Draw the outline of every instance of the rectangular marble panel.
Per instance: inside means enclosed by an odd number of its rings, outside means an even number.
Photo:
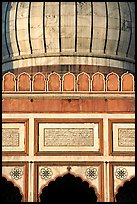
[[[113,151],[124,151],[122,152],[134,151],[135,149],[135,124],[131,123],[113,123]]]
[[[24,151],[24,147],[25,133],[25,124],[23,123],[3,123],[2,126],[2,149],[3,153],[5,151]]]

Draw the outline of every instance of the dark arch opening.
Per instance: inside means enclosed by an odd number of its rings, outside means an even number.
[[[126,181],[123,186],[122,186],[118,189],[118,193],[116,195],[116,202],[134,202],[136,201],[136,197],[135,199],[137,193],[136,192],[135,177],[133,178],[129,181]]]
[[[2,177],[1,182],[1,201],[4,202],[21,202],[22,198],[22,196],[18,187],[14,186],[14,184],[10,181],[6,181],[8,180],[4,177]]]
[[[83,203],[90,204],[96,202],[97,202],[97,197],[96,195],[93,187],[90,187],[88,182],[84,181],[79,177],[75,177],[75,176],[69,173],[62,177],[58,177],[55,181],[51,181],[48,186],[46,186],[42,189],[42,193],[40,195],[40,202],[44,202],[47,204],[51,204],[55,202],[58,203],[62,204],[67,203],[75,203],[73,202],[79,203]]]

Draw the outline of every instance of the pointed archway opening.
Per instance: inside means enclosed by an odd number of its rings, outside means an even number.
[[[136,200],[136,190],[135,177],[133,177],[130,181],[126,181],[123,186],[119,187],[118,192],[119,193],[117,193],[115,198],[116,202],[135,202]]]
[[[75,176],[69,173],[67,174],[66,174],[62,177],[57,177],[55,181],[51,181],[49,184],[42,189],[42,193],[40,195],[40,202],[45,202],[46,204],[57,203],[63,204],[64,203],[75,203],[73,202],[79,203],[83,203],[90,204],[96,202],[97,202],[97,197],[94,188],[90,186],[88,182],[84,181],[79,177],[75,177]]]
[[[1,191],[1,201],[4,202],[21,202],[22,200],[22,196],[18,187],[17,186],[13,186],[15,185],[10,181],[9,181],[4,177],[2,177],[1,182],[1,188],[2,186]]]

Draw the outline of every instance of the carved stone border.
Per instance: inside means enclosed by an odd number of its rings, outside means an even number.
[[[4,156],[13,156],[11,155],[20,156],[20,155],[24,156],[22,155],[27,156],[29,153],[29,119],[24,119],[26,118],[20,119],[22,118],[15,118],[17,119],[13,118],[3,118],[2,121],[3,124],[8,123],[6,124],[11,123],[24,123],[25,127],[24,136],[24,151],[14,151],[14,148],[13,151],[3,151],[2,154]]]
[[[108,140],[109,144],[109,155],[122,156],[126,155],[133,156],[135,155],[135,152],[131,151],[126,151],[126,153],[123,149],[123,151],[114,151],[113,146],[113,124],[118,123],[124,124],[123,123],[127,124],[131,124],[135,123],[135,119],[128,118],[126,119],[120,118],[122,119],[110,119],[109,117],[108,122],[108,132],[109,138],[108,136],[109,142]]]
[[[82,155],[103,155],[103,119],[101,118],[96,119],[94,118],[91,119],[87,118],[86,119],[84,118],[78,119],[80,118],[68,118],[70,119],[62,118],[35,118],[34,121],[34,155],[42,155],[40,156],[49,155],[79,155],[79,152]],[[98,129],[99,147],[99,151],[85,151],[81,152],[77,151],[70,151],[70,152],[66,150],[67,151],[39,151],[39,137],[38,139],[39,131],[39,123],[75,123],[98,123]]]

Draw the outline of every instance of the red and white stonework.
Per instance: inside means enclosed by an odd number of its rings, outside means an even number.
[[[2,110],[2,175],[8,180],[14,183],[19,189],[22,196],[22,201],[31,202],[39,202],[42,189],[57,178],[69,173],[80,178],[94,188],[98,202],[113,202],[118,191],[119,187],[123,186],[126,181],[130,181],[135,175],[135,82],[134,75],[135,71],[134,50],[134,33],[135,27],[134,6],[134,2],[3,2],[2,7],[3,43]],[[119,28],[119,19],[121,23]]]

